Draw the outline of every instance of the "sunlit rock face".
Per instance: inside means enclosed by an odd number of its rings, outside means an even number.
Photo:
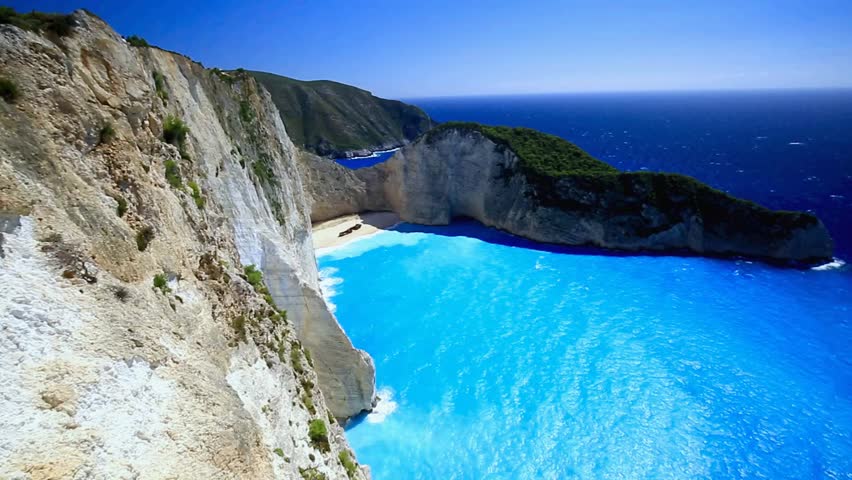
[[[0,24],[0,72],[16,84],[19,94],[13,101],[0,100],[0,284],[4,285],[0,306],[0,382],[5,386],[0,405],[0,478],[299,478],[301,470],[322,472],[329,478],[349,478],[337,455],[349,447],[334,417],[345,418],[373,406],[375,369],[369,356],[354,348],[321,298],[310,236],[309,210],[296,164],[297,154],[267,93],[248,76],[211,71],[185,57],[155,48],[133,48],[99,19],[82,11],[72,14],[70,34],[38,33]],[[260,270],[269,295],[246,281],[242,266],[252,264]],[[313,420],[326,424],[328,444],[309,439],[308,423]],[[189,127],[184,137],[167,142],[170,116]],[[352,475],[368,477],[366,468]]]

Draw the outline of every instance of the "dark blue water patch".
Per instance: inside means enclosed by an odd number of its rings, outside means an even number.
[[[783,91],[585,94],[419,99],[411,100],[438,121],[474,121],[488,124],[530,127],[560,136],[577,144],[598,158],[624,170],[670,171],[690,175],[732,194],[753,200],[774,209],[813,211],[824,221],[836,242],[839,256],[852,256],[852,156],[852,90],[810,90],[806,91]]]
[[[334,160],[338,163],[350,169],[356,169],[370,167],[384,162],[391,158],[399,149],[393,149],[395,150],[374,152],[372,155],[363,157],[339,158]]]
[[[453,219],[450,228],[446,226],[425,225],[406,223],[401,223],[389,229],[406,233],[426,233],[435,235],[465,237],[472,238],[499,245],[535,250],[552,253],[575,255],[594,255],[616,257],[698,257],[734,261],[760,261],[769,266],[784,268],[809,269],[820,265],[811,264],[802,262],[780,261],[769,258],[749,258],[731,255],[700,254],[687,249],[669,249],[664,251],[648,250],[617,250],[588,245],[565,245],[533,241],[495,228],[485,226],[476,220],[464,217]]]

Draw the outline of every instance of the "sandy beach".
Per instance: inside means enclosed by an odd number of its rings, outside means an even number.
[[[365,213],[348,215],[329,220],[312,225],[312,233],[314,249],[328,248],[345,244],[355,239],[370,235],[391,227],[400,222],[399,216],[392,212],[369,212]],[[348,230],[358,225],[362,226],[343,236],[339,234]]]

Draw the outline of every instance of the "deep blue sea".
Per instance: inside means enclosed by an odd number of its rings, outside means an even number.
[[[691,175],[715,187],[778,209],[809,210],[818,214],[830,229],[841,254],[852,254],[852,90],[637,93],[582,94],[428,99],[407,100],[422,108],[437,121],[474,121],[493,125],[524,126],[558,135],[578,145],[596,157],[624,170],[668,171]]]
[[[443,228],[406,225],[319,254],[324,291],[354,344],[374,357],[381,400],[376,410],[348,427],[346,433],[361,462],[371,465],[375,480],[407,479],[734,478],[803,479],[852,478],[852,272],[849,267],[821,270],[784,269],[753,261],[633,255],[539,245],[464,220]],[[840,258],[849,251],[852,186],[852,92],[765,93],[600,95],[505,98],[445,99],[416,102],[439,120],[474,120],[492,124],[527,125],[563,136],[620,168],[676,171],[693,175],[720,188],[780,208],[807,208],[818,212],[841,244]]]

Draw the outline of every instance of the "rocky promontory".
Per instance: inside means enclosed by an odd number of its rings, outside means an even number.
[[[352,171],[317,158],[302,158],[301,167],[312,202],[312,221],[363,210],[392,210],[407,222],[435,225],[446,224],[456,217],[470,217],[484,224],[540,242],[570,245],[584,245],[629,251],[666,251],[715,256],[745,256],[780,262],[815,263],[832,259],[832,241],[821,221],[813,215],[801,212],[772,211],[752,202],[738,199],[684,175],[646,172],[621,172],[561,138],[524,128],[490,127],[471,123],[446,123],[432,130],[379,166]]]

